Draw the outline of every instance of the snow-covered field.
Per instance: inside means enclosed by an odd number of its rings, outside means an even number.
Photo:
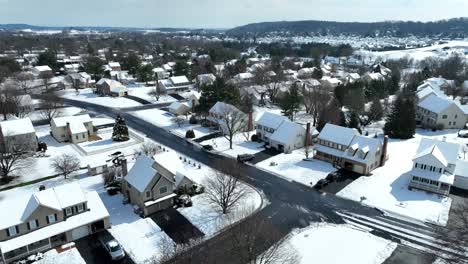
[[[305,157],[304,149],[297,149],[288,154],[282,153],[256,164],[260,168],[279,175],[290,180],[295,181],[310,186],[314,185],[321,179],[325,178],[330,173],[337,170],[329,163],[317,160],[304,161]],[[277,165],[270,166],[273,161]]]
[[[98,131],[97,136],[101,138],[100,140],[84,142],[77,145],[82,148],[86,153],[92,153],[107,152],[112,150],[116,151],[121,149],[119,148],[123,148],[135,145],[142,142],[135,138],[130,135],[130,140],[121,142],[116,142],[112,140],[112,128],[104,130],[102,133]]]
[[[224,137],[220,137],[208,140],[202,142],[202,144],[208,144],[213,146],[216,151],[232,157],[236,157],[240,154],[255,154],[264,150],[264,143],[255,142],[251,141],[251,135],[255,134],[255,130],[250,132],[234,134],[233,141],[233,147],[231,150],[230,147],[229,140]]]
[[[154,96],[147,94],[155,89],[155,87],[137,86],[139,87],[127,87],[128,90],[130,95],[141,98],[142,99],[150,102],[154,104],[161,103],[165,103],[174,102],[178,100],[168,95],[161,95],[158,101]]]
[[[303,229],[295,230],[287,240],[286,242],[296,249],[301,258],[299,264],[321,263],[338,264],[375,264],[382,263],[390,256],[397,246],[396,244],[371,234],[348,225],[316,224]]]
[[[195,138],[201,137],[214,132],[209,129],[198,124],[193,125],[189,123],[189,117],[186,118],[180,126],[173,121],[174,115],[168,112],[158,109],[149,109],[147,110],[143,110],[132,112],[131,114],[144,120],[152,124],[165,129],[169,131],[182,137],[184,137],[187,130],[193,129],[195,134]]]
[[[48,251],[44,253],[43,257],[44,258],[40,260],[35,262],[37,264],[59,264],[63,263],[72,264],[84,264],[86,263],[76,248],[71,248],[59,253],[58,253],[56,249],[53,249]]]
[[[388,212],[395,214],[441,225],[445,225],[448,219],[450,207],[452,202],[451,198],[444,197],[416,190],[408,190],[408,185],[409,179],[407,173],[411,170],[412,164],[412,159],[419,145],[421,137],[435,138],[440,140],[445,136],[447,141],[456,142],[465,144],[468,143],[468,139],[457,138],[457,130],[448,130],[433,132],[426,130],[417,130],[415,138],[407,140],[390,140],[388,147],[389,159],[383,167],[378,168],[372,172],[372,176],[363,176],[356,180],[338,193],[337,195],[354,200],[360,201],[361,197],[365,197],[364,204],[377,207]]]
[[[96,104],[108,107],[119,108],[141,106],[141,104],[135,101],[126,98],[120,97],[99,97],[98,95],[94,94],[91,88],[87,88],[85,89],[79,90],[79,95],[77,95],[75,91],[69,90],[63,92],[61,96],[65,98]]]

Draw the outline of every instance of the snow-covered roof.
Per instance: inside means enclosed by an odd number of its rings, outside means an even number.
[[[148,185],[155,176],[157,174],[157,170],[153,167],[155,163],[153,159],[145,155],[140,155],[136,160],[135,164],[130,170],[127,175],[124,179],[135,188],[140,192],[142,192],[146,189]]]
[[[160,67],[155,67],[157,68],[153,68],[152,71],[156,73],[161,72],[165,72],[165,70],[164,69]]]
[[[455,171],[454,170],[454,175],[468,178],[468,161],[462,160],[457,160]]]
[[[121,66],[119,62],[109,62],[108,65],[109,66],[113,68],[116,67],[120,67]]]
[[[186,76],[174,76],[169,78],[174,85],[177,85],[190,83],[190,82],[187,78]]]
[[[66,184],[53,188],[53,189],[58,200],[62,208],[66,208],[75,205],[86,202],[86,198],[84,193],[79,184],[75,182],[73,183]]]
[[[57,127],[63,127],[67,125],[67,123],[69,123],[71,129],[75,129],[78,131],[82,131],[82,127],[79,124],[83,125],[83,123],[91,122],[92,121],[89,115],[88,114],[84,114],[84,115],[73,116],[69,116],[59,117],[53,118],[52,122],[54,122]]]
[[[295,138],[306,135],[306,131],[304,127],[299,124],[292,122],[288,120],[284,120],[275,132],[270,136],[270,140],[273,141],[285,144],[286,145],[290,144],[290,143],[294,142]]]
[[[182,162],[176,152],[172,151],[166,151],[156,154],[154,157],[155,161],[161,166],[168,170],[171,174],[175,176],[179,170],[183,174],[184,172],[184,166]]]
[[[240,73],[233,77],[239,80],[244,80],[251,79],[255,76],[251,73],[248,72],[244,73]]]
[[[413,161],[419,161],[421,162],[426,161],[430,161],[432,157],[436,159],[445,166],[449,164],[456,164],[458,155],[461,147],[459,144],[431,139],[427,138],[422,138],[419,146],[413,159]]]
[[[23,118],[21,119],[13,120],[9,120],[0,122],[1,131],[3,136],[11,136],[35,133],[35,130],[30,119],[28,118]]]
[[[366,162],[378,152],[382,143],[379,139],[367,137],[360,135],[355,136],[350,144],[353,148],[353,153],[347,150],[348,151],[343,152],[343,156],[347,159],[353,160],[361,162]]]
[[[35,66],[34,68],[38,71],[43,72],[48,71],[52,71],[52,70],[49,66],[45,65],[41,65],[43,66]]]
[[[234,106],[233,105],[218,101],[209,111],[209,112],[214,113],[223,114],[227,112],[241,112],[239,109]]]
[[[259,125],[261,125],[269,128],[276,129],[285,121],[288,119],[284,116],[268,112],[264,112],[256,122]]]
[[[320,133],[318,138],[324,140],[347,146],[350,145],[351,141],[353,140],[354,136],[359,135],[358,131],[355,130],[355,129],[343,127],[331,124],[326,124]]]
[[[447,99],[439,97],[440,96],[434,95],[429,95],[424,99],[420,102],[418,104],[419,107],[423,108],[435,113],[439,113],[443,111],[449,107],[453,102]]]
[[[162,64],[162,68],[166,71],[172,71],[172,67],[167,64],[164,64],[163,66]]]
[[[81,226],[93,223],[99,220],[109,217],[109,213],[104,205],[97,192],[93,191],[85,194],[88,210],[82,213],[70,217],[65,221],[61,221],[44,227],[32,232],[7,240],[0,243],[0,248],[3,253],[6,253],[16,249],[30,244],[56,235],[61,234]],[[1,211],[4,212],[8,212],[0,221],[2,224],[2,229],[13,225],[3,225],[4,220],[10,218],[12,214],[11,211]],[[19,205],[14,203],[13,207],[17,207]],[[20,211],[24,209],[21,207]],[[0,204],[0,208],[2,208]]]

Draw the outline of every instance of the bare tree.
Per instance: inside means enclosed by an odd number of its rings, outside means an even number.
[[[247,125],[247,115],[231,105],[226,104],[222,104],[219,109],[217,121],[218,124],[222,130],[225,138],[229,141],[230,145],[230,149],[232,149],[233,141],[234,136],[239,133],[245,130]]]
[[[443,246],[449,253],[440,252],[441,254],[437,256],[444,262],[448,264],[455,264],[468,263],[466,256],[468,245],[468,204],[464,203],[458,203],[452,206],[450,219],[446,227],[437,227],[435,230],[436,234],[436,238],[443,242]]]
[[[305,82],[302,88],[303,102],[307,113],[312,115],[313,119],[313,126],[316,126],[320,114],[326,106],[328,101],[330,100],[330,95],[323,89],[321,85],[318,86],[314,85],[309,85]]]
[[[155,264],[186,264],[209,263],[208,260],[209,257],[206,251],[202,255],[190,249],[202,244],[203,240],[201,239],[195,239],[191,240],[187,243],[177,244],[169,238],[166,235],[160,242],[159,246],[160,250],[159,251],[160,253],[153,262]]]
[[[55,172],[63,175],[65,179],[73,172],[79,169],[80,167],[80,161],[75,155],[69,154],[62,154],[62,155],[54,157],[51,162],[51,166],[54,170]]]
[[[44,95],[41,101],[40,107],[39,111],[40,115],[50,123],[52,119],[58,116],[63,105],[63,100],[59,97],[51,93]]]
[[[245,209],[247,210],[241,211],[242,217],[246,217],[239,228],[233,228],[228,231],[230,240],[232,243],[233,250],[232,250],[239,260],[239,263],[256,264],[295,264],[300,262],[300,255],[284,238],[284,234],[281,233],[269,219],[259,214],[252,215],[251,209]]]
[[[152,142],[144,142],[139,148],[134,150],[134,156],[135,158],[140,155],[145,155],[151,157],[157,154],[158,153],[162,152],[162,150],[160,146]]]
[[[158,78],[157,80],[156,78],[155,83],[156,81],[155,88],[148,92],[148,95],[153,97],[157,100],[155,101],[159,101],[160,97],[164,94],[164,90],[163,89],[159,84]]]
[[[49,72],[45,72],[40,74],[40,78],[42,79],[43,88],[44,87],[46,92],[50,91],[49,90],[50,81],[54,76],[54,74]]]
[[[34,163],[34,159],[28,158],[29,151],[27,145],[17,145],[8,150],[5,152],[0,152],[0,168],[1,176],[2,180],[7,181],[10,177],[10,175],[16,171],[31,167]]]
[[[178,115],[174,115],[171,119],[171,121],[177,124],[179,128],[182,126],[185,121],[186,120],[182,117]]]
[[[26,94],[31,87],[34,79],[34,77],[31,73],[25,72],[21,72],[17,74],[15,79],[19,86],[24,92]]]
[[[205,184],[206,188],[206,195],[208,202],[220,208],[223,214],[227,214],[237,205],[239,201],[247,195],[248,191],[246,185],[242,184],[239,179],[241,176],[239,172],[240,170],[236,162],[232,161],[222,165],[225,173],[215,170],[212,176],[213,177],[209,177]]]

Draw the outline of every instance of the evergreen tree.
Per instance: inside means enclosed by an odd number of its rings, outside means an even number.
[[[381,104],[380,100],[376,97],[375,97],[371,104],[370,109],[368,115],[370,121],[378,121],[382,119],[384,113],[382,104]]]
[[[299,111],[301,104],[302,100],[302,96],[300,94],[299,89],[296,82],[291,87],[287,92],[283,98],[280,103],[280,106],[282,110],[283,115],[287,116],[292,122],[294,119],[295,114]]]
[[[118,115],[114,124],[112,137],[113,141],[125,141],[129,140],[129,135],[128,128],[123,118],[119,115]]]
[[[38,66],[46,65],[50,67],[53,71],[57,71],[59,68],[56,55],[52,50],[47,50],[39,55],[37,63]]]
[[[406,97],[406,95],[400,94],[393,103],[390,114],[388,115],[384,129],[385,134],[389,135],[390,137],[395,138],[405,139],[412,138],[415,132],[416,124],[415,119],[415,115],[414,100],[410,96]]]
[[[350,117],[348,124],[348,127],[351,128],[355,128],[359,130],[360,130],[360,123],[359,116],[355,111],[351,112]]]
[[[208,85],[203,85],[201,88],[201,96],[199,101],[199,105],[195,109],[197,113],[204,115],[207,114],[210,108],[219,101],[221,101],[235,106],[239,105],[241,101],[239,89],[232,84],[226,83],[224,79],[218,77],[212,84]]]
[[[174,75],[177,76],[183,76],[190,77],[190,66],[186,63],[188,62],[184,61],[180,60],[181,61],[177,61],[175,66],[174,67]]]

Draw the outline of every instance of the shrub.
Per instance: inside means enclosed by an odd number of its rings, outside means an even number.
[[[189,138],[195,138],[195,134],[193,130],[187,130],[186,132],[186,136],[184,137]]]
[[[192,124],[197,124],[198,122],[197,117],[196,119],[195,115],[192,115],[189,120],[189,123]]]
[[[259,138],[257,134],[255,134],[251,136],[251,140],[255,142],[259,141]]]

